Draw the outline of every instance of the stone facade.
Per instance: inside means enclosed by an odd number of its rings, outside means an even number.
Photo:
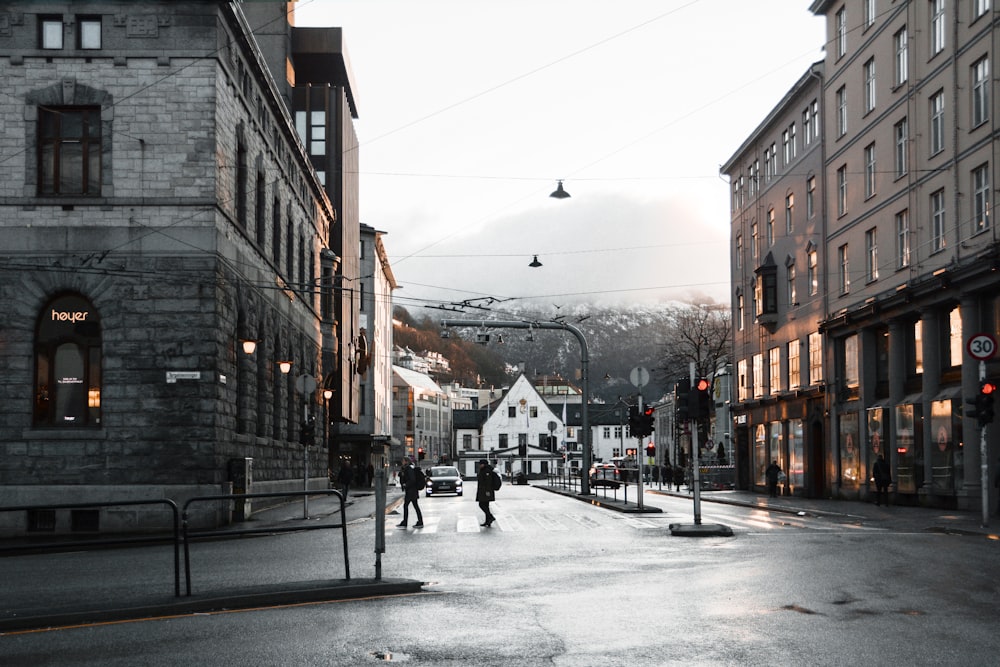
[[[334,373],[323,347],[336,344],[333,313],[323,310],[325,284],[317,288],[319,272],[336,269],[328,249],[337,215],[299,140],[289,111],[253,42],[237,2],[98,2],[0,3],[0,78],[6,93],[0,101],[3,155],[0,161],[0,220],[4,241],[0,262],[0,363],[6,378],[0,389],[0,505],[93,502],[140,497],[188,498],[228,489],[230,460],[253,459],[253,491],[302,488],[305,463],[323,487],[329,454],[321,447],[302,448],[299,435],[307,418],[326,419],[323,403],[305,382]],[[59,322],[49,307],[66,297],[86,305],[89,328]],[[80,115],[92,132],[75,144],[70,121]],[[7,514],[0,522],[20,530],[31,517]],[[288,375],[276,369],[279,359],[294,362]],[[257,341],[253,354],[243,352],[242,340]],[[58,152],[62,173],[52,166],[51,149]],[[82,43],[96,25],[98,43]],[[110,527],[117,520],[110,512],[99,527]],[[57,515],[56,531],[70,525]]]

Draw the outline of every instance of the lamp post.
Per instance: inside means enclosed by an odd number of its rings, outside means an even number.
[[[581,495],[590,495],[589,472],[592,457],[591,440],[591,434],[588,411],[590,391],[589,386],[589,352],[586,340],[582,332],[572,325],[562,322],[496,321],[468,320],[443,320],[439,323],[444,327],[510,328],[515,329],[548,329],[568,331],[576,337],[581,347],[581,373],[582,395],[581,415],[582,443],[581,478]]]

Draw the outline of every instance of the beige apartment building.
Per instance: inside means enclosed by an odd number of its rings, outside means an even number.
[[[827,21],[826,57],[817,79],[818,113],[808,118],[820,131],[816,180],[818,219],[806,232],[814,236],[789,259],[779,241],[773,249],[766,235],[769,205],[780,210],[780,191],[754,207],[764,212],[763,246],[754,260],[743,229],[755,216],[739,211],[737,193],[753,177],[767,183],[768,169],[776,170],[781,186],[812,178],[811,172],[786,168],[784,143],[762,136],[758,142],[761,168],[739,152],[722,171],[734,182],[733,225],[734,318],[737,322],[734,362],[738,369],[736,435],[745,434],[743,465],[752,485],[760,484],[760,464],[777,458],[788,476],[783,492],[864,500],[871,495],[872,464],[882,454],[891,464],[895,502],[964,508],[978,508],[990,492],[998,454],[990,426],[986,446],[981,448],[981,431],[964,402],[977,393],[981,366],[966,347],[975,334],[997,335],[998,244],[991,216],[997,129],[995,66],[998,15],[988,0],[815,1],[809,9]],[[774,334],[790,326],[808,332],[797,362],[783,343],[794,336]],[[749,284],[760,294],[741,332],[737,315]],[[816,393],[799,433],[801,394]],[[990,359],[983,364],[986,377],[995,379],[998,367]],[[777,120],[755,134],[784,132]],[[768,311],[770,289],[776,291],[777,313]],[[796,133],[801,153],[805,114]],[[797,363],[799,383],[792,387]]]

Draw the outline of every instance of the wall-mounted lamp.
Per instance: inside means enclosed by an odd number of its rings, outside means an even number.
[[[328,388],[323,390],[323,398],[328,401],[333,397],[334,391]]]
[[[241,339],[240,342],[242,344],[242,348],[245,354],[249,355],[253,354],[256,350],[258,340],[252,339]]]
[[[292,366],[294,362],[287,360],[279,361],[278,360],[277,364],[282,374],[289,374]]]

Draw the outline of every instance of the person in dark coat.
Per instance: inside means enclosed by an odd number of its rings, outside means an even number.
[[[422,489],[418,486],[414,469],[410,458],[405,456],[402,460],[402,468],[400,474],[400,478],[404,491],[404,508],[403,521],[397,526],[405,528],[408,522],[408,513],[409,507],[412,503],[418,520],[414,527],[419,528],[423,527],[422,514],[418,502],[419,494]]]
[[[884,502],[888,507],[888,486],[892,483],[890,466],[885,460],[884,455],[880,454],[874,464],[872,469],[876,490],[876,505],[879,506]]]
[[[773,460],[769,466],[765,469],[765,477],[769,493],[769,497],[777,497],[777,488],[779,477],[782,471],[776,460]]]
[[[684,482],[685,476],[685,471],[683,465],[679,463],[673,467],[673,479],[675,487],[675,491],[679,491]]]
[[[349,460],[345,460],[342,464],[339,472],[338,479],[343,494],[346,498],[348,495],[350,485],[353,479],[353,471]]]
[[[375,469],[374,464],[370,463],[367,467],[367,486],[371,487],[374,479],[375,473]]]
[[[487,460],[484,459],[479,461],[479,469],[477,475],[477,484],[476,499],[485,516],[485,520],[482,526],[489,527],[496,520],[492,514],[489,506],[491,502],[495,501],[495,492],[493,486],[493,469],[489,464]]]
[[[673,470],[669,460],[664,460],[662,467],[661,475],[661,479],[667,486],[668,490],[673,481]]]

